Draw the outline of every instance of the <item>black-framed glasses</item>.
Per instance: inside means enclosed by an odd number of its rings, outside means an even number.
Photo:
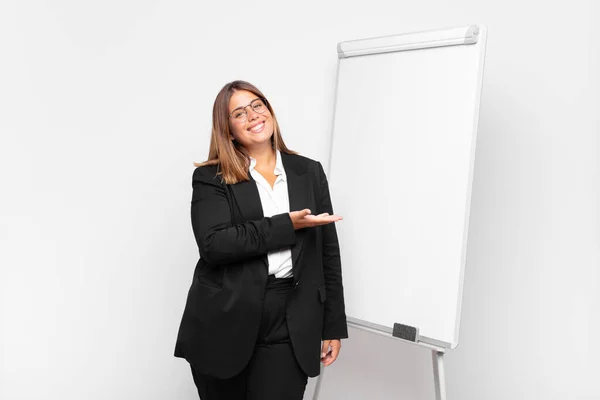
[[[261,114],[265,113],[267,109],[267,104],[266,106],[267,101],[264,97],[255,99],[249,104],[243,107],[238,107],[228,116],[237,122],[245,122],[247,119],[247,113],[246,108],[251,107],[254,112]]]

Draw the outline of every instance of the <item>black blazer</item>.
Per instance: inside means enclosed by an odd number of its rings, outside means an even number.
[[[268,271],[267,252],[291,246],[294,283],[287,309],[288,328],[293,349],[300,366],[308,376],[313,377],[320,373],[321,339],[339,339],[348,337],[344,304],[339,246],[334,223],[295,231],[288,213],[264,217],[256,182],[252,180],[232,185],[223,184],[215,166],[197,167],[193,175],[193,190],[191,210],[192,226],[201,257],[196,266],[179,330],[174,356],[186,358],[199,372],[221,378],[233,377],[246,366],[253,352],[257,338]],[[291,212],[309,208],[314,215],[326,212],[333,214],[326,176],[320,163],[298,155],[292,155],[281,152],[282,160],[286,173]]]

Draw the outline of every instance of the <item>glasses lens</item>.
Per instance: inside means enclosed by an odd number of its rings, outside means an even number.
[[[243,122],[246,118],[246,111],[242,109],[240,109],[233,112],[232,116],[236,121]]]
[[[262,100],[263,99],[255,99],[251,104],[253,111],[257,112],[258,113],[263,113],[265,112],[267,108],[265,104]]]

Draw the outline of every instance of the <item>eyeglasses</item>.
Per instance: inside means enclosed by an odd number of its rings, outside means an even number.
[[[251,107],[254,112],[261,114],[265,113],[267,109],[266,103],[266,99],[262,98],[255,99],[249,104],[243,107],[240,107],[236,109],[229,115],[234,121],[239,122],[245,122],[247,119],[247,113],[246,108]]]

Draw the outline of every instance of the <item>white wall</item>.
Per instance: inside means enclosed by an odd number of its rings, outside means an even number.
[[[489,37],[477,152],[460,346],[447,355],[448,399],[597,399],[600,323],[599,108],[600,103],[598,6],[592,1],[576,0],[558,5],[539,0],[398,2],[389,0],[362,2],[226,2],[207,5],[190,1],[6,1],[0,5],[0,311],[0,399],[195,399],[195,390],[185,362],[171,357],[177,329],[197,254],[189,221],[192,162],[206,158],[212,101],[223,84],[238,77],[256,83],[273,102],[288,146],[327,165],[337,41],[475,23],[486,23]],[[425,350],[353,330],[337,363],[326,370],[321,399],[432,399],[431,358]],[[306,398],[310,397],[315,382],[311,380]]]

